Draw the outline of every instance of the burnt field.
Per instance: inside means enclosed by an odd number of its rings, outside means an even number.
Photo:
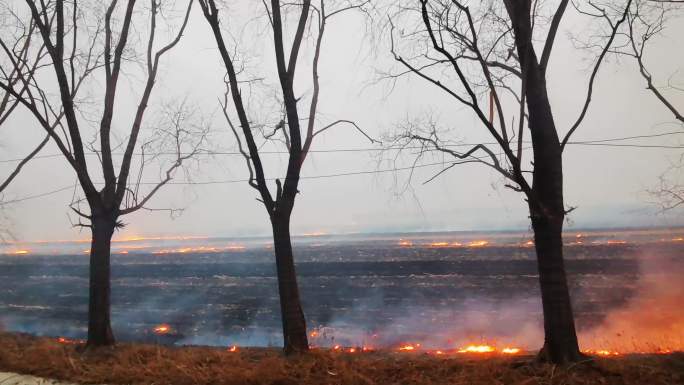
[[[524,345],[541,337],[541,315],[534,249],[515,237],[499,238],[484,245],[442,241],[447,235],[428,235],[399,243],[395,237],[337,239],[326,237],[299,240],[295,247],[300,286],[309,328],[321,331],[313,342],[321,345],[344,344],[391,345],[412,339],[436,346],[455,339],[491,338],[509,340]],[[267,245],[255,241],[243,248],[204,251],[200,248],[126,251],[112,256],[112,306],[113,326],[117,339],[177,344],[275,346],[280,345],[278,296],[272,252]],[[0,256],[0,321],[4,329],[42,335],[81,338],[85,336],[88,286],[87,256],[82,252],[51,255],[37,253],[28,255]],[[651,238],[651,240],[575,242],[565,248],[578,327],[582,332],[601,324],[612,311],[623,307],[640,293],[644,276],[673,275],[684,273],[684,243]],[[161,324],[169,325],[168,333],[154,334],[154,327]]]

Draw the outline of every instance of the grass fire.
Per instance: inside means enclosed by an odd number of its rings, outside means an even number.
[[[404,385],[489,384],[512,385],[684,385],[684,49],[684,0],[490,0],[251,0],[0,0],[0,385],[44,383],[59,385],[92,384]]]

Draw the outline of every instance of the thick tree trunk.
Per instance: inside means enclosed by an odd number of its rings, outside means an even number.
[[[111,240],[115,227],[115,220],[108,218],[103,219],[94,217],[92,221],[92,238],[90,254],[89,312],[88,317],[88,336],[87,345],[94,347],[114,345],[115,341],[111,327],[110,310],[110,298],[111,294],[110,277],[110,262]]]
[[[284,350],[286,354],[304,352],[309,349],[305,319],[301,304],[293,255],[290,234],[290,220],[289,215],[277,214],[271,218],[272,224],[277,273],[284,341]]]
[[[564,263],[562,234],[565,211],[563,192],[563,176],[562,153],[546,89],[546,84],[533,53],[528,53],[528,58],[531,68],[527,70],[527,98],[530,128],[534,153],[534,164],[532,193],[528,195],[531,222],[535,235],[535,241],[544,318],[545,342],[539,356],[541,360],[548,361],[558,364],[577,361],[582,357],[579,350]]]
[[[579,361],[582,357],[579,349],[563,257],[563,244],[562,237],[563,217],[550,218],[531,208],[531,217],[534,233],[543,310],[545,338],[544,345],[538,356],[539,361],[561,364]]]

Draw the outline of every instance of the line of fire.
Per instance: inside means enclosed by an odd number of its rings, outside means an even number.
[[[0,383],[27,384],[44,381],[121,384],[569,384],[674,384],[684,382],[684,140],[684,50],[684,0],[261,0],[0,0]]]

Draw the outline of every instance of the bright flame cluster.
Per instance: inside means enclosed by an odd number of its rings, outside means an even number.
[[[459,348],[447,351],[443,350],[426,350],[425,352],[429,354],[443,355],[449,353],[472,354],[501,354],[512,355],[521,353],[522,349],[515,347],[505,347],[500,349],[493,345],[479,344],[470,344]],[[403,352],[411,352],[419,350],[421,346],[420,344],[405,344],[398,347],[396,351]]]
[[[167,324],[160,324],[153,328],[153,332],[158,335],[164,335],[170,333],[172,330],[171,326]]]

